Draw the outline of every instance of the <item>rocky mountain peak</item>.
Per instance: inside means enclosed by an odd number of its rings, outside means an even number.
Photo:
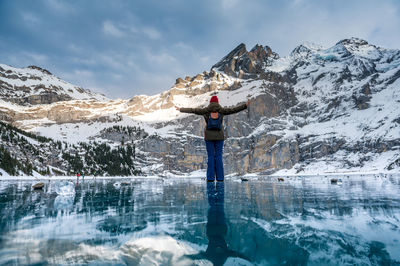
[[[229,53],[208,72],[179,78],[170,90],[151,96],[139,95],[130,100],[108,101],[66,101],[68,95],[72,99],[92,99],[89,93],[37,70],[19,69],[0,64],[0,100],[27,105],[22,107],[5,103],[0,109],[0,118],[22,128],[38,132],[44,136],[72,141],[88,141],[93,139],[121,144],[121,140],[134,142],[140,164],[152,174],[168,171],[184,173],[205,168],[206,160],[203,139],[204,118],[176,112],[174,106],[199,107],[208,104],[211,94],[218,94],[223,106],[234,106],[249,98],[252,102],[252,107],[225,120],[227,141],[224,165],[226,173],[237,173],[256,172],[269,173],[285,168],[298,172],[318,170],[330,171],[338,166],[344,171],[351,169],[358,171],[378,168],[388,170],[392,167],[400,167],[400,112],[398,106],[400,96],[397,92],[400,83],[400,51],[381,48],[355,38],[343,40],[328,48],[304,42],[294,49],[291,56],[280,58],[267,46],[255,45],[249,52],[242,43]],[[102,128],[128,124],[134,125],[150,135],[142,139],[138,134],[115,132],[105,134]],[[47,106],[31,106],[50,102],[54,104]]]
[[[278,59],[279,55],[271,50],[269,46],[256,45],[249,51],[247,51],[245,44],[242,43],[239,45],[224,57],[216,64],[212,66],[211,70],[215,69],[224,72],[230,76],[242,78],[254,78],[263,71],[264,67],[271,65],[273,60]]]
[[[318,51],[323,49],[324,48],[320,45],[314,43],[308,42],[304,42],[296,47],[290,54],[290,56],[295,58],[302,57],[306,57],[313,53],[314,51]]]
[[[29,66],[26,68],[38,70],[42,72],[43,73],[50,75],[51,75],[53,74],[49,71],[43,68],[33,65]]]
[[[278,59],[279,57],[279,55],[277,53],[273,52],[271,48],[268,46],[264,46],[256,44],[251,50],[249,53],[249,57],[254,61],[258,63],[267,62],[267,63],[273,59]]]
[[[355,54],[359,51],[361,51],[370,48],[368,47],[374,48],[374,46],[370,46],[367,42],[361,39],[355,38],[352,38],[348,39],[344,39],[335,44],[332,48],[328,50],[336,52],[345,56],[351,56]]]
[[[244,43],[242,43],[240,44],[230,52],[211,68],[212,69],[216,68],[216,69],[224,71],[223,68],[224,70],[225,65],[229,64],[234,60],[238,59],[239,58],[244,54],[248,53],[248,52]]]
[[[358,46],[369,45],[368,42],[362,39],[354,37],[347,39],[340,40],[338,43],[335,44],[337,45],[341,44],[345,46],[354,46],[354,45]]]
[[[226,56],[223,58],[231,58],[237,56],[239,57],[248,52],[246,48],[246,45],[243,43],[240,44],[235,48]]]
[[[341,51],[344,55],[353,57],[354,56],[357,58],[362,58],[375,61],[380,59],[382,55],[382,48],[380,48],[374,45],[370,44],[366,41],[362,39],[353,37],[353,38],[348,39],[344,39],[338,42],[333,48],[337,51]]]
[[[307,47],[303,45],[300,45],[298,46],[292,51],[290,55],[293,57],[307,56],[311,53],[311,49],[310,49]]]

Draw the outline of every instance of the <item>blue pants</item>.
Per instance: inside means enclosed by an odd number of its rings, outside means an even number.
[[[206,140],[206,148],[208,156],[207,178],[207,180],[211,181],[215,180],[215,174],[218,181],[223,181],[224,179],[223,160],[222,162],[223,145],[224,141],[222,140],[211,140],[213,141]]]

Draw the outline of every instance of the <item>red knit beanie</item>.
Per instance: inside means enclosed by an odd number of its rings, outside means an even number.
[[[218,97],[216,96],[212,96],[210,100],[210,103],[214,102],[218,103]]]

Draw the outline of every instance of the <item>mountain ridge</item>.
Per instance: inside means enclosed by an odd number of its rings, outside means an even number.
[[[396,107],[400,101],[400,95],[398,91],[400,72],[400,51],[378,47],[358,38],[340,40],[334,46],[326,48],[313,44],[300,44],[287,57],[280,57],[267,46],[256,45],[248,52],[244,43],[237,46],[207,71],[192,77],[178,78],[169,90],[150,96],[140,95],[124,100],[113,100],[102,102],[94,100],[71,100],[33,106],[18,106],[0,102],[0,118],[18,126],[61,141],[90,141],[109,142],[119,145],[131,136],[120,134],[102,134],[102,130],[115,125],[123,126],[134,125],[141,128],[148,135],[139,139],[133,139],[143,172],[148,174],[185,173],[206,168],[205,152],[202,141],[204,121],[199,117],[180,113],[173,109],[175,105],[189,107],[206,106],[211,95],[218,95],[221,104],[231,106],[250,99],[251,103],[249,110],[224,119],[228,138],[225,146],[224,163],[227,174],[260,173],[272,173],[278,171],[305,173],[315,171],[382,171],[398,169],[400,138],[400,114]]]
[[[0,64],[0,99],[22,105],[31,105],[48,104],[61,101],[84,99],[109,100],[103,95],[92,92],[64,81],[55,76],[49,71],[40,67],[32,65],[25,68],[16,68],[4,64]]]

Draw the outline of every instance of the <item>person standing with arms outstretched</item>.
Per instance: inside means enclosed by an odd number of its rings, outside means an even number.
[[[218,102],[218,96],[212,96],[209,105],[204,108],[186,108],[174,107],[179,111],[185,113],[193,113],[204,117],[206,122],[205,137],[206,148],[208,156],[207,181],[212,182],[214,181],[216,176],[217,181],[224,181],[224,174],[222,157],[224,140],[223,119],[224,115],[230,115],[241,111],[248,108],[249,102],[230,108],[222,107]]]

